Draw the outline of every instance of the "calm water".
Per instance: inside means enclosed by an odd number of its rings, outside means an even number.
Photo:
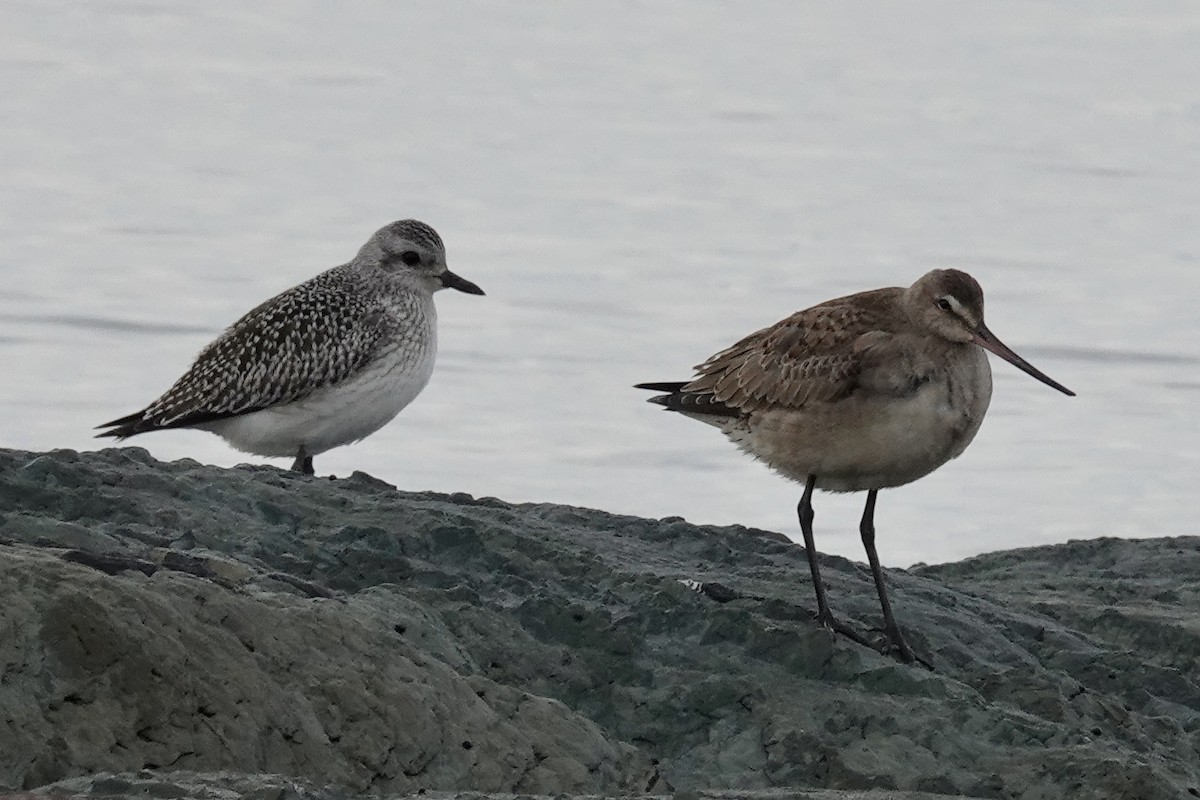
[[[992,411],[968,453],[920,483],[881,495],[877,520],[884,562],[945,561],[988,550],[1084,537],[1197,533],[1193,507],[1200,462],[1200,94],[1200,8],[1189,2],[969,4],[690,3],[314,3],[6,2],[0,12],[0,366],[0,446],[94,448],[91,426],[141,407],[167,387],[215,333],[263,299],[349,257],[378,225],[408,215],[431,222],[446,239],[452,268],[487,289],[487,298],[440,293],[441,356],[431,387],[394,423],[363,443],[318,458],[322,473],[362,469],[404,487],[561,502],[710,523],[742,523],[793,533],[799,489],[740,455],[713,430],[646,405],[635,381],[687,378],[690,366],[746,333],[819,300],[873,286],[907,284],[933,266],[961,266],[984,284],[991,328],[1017,351],[1080,394],[1067,399],[998,361]],[[862,558],[855,529],[862,496],[820,496],[817,538],[821,550]],[[205,433],[178,431],[133,440],[159,456],[229,465],[250,459]]]

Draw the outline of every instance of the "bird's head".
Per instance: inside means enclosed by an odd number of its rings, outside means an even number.
[[[380,270],[393,280],[425,289],[431,293],[443,288],[452,288],[469,294],[484,295],[483,289],[447,269],[443,242],[435,230],[422,222],[409,219],[391,223],[378,230],[359,251],[355,262],[367,268]]]
[[[982,289],[977,281],[967,273],[954,269],[938,269],[927,273],[905,291],[905,303],[911,316],[927,330],[947,340],[962,343],[972,342],[984,326],[984,299]]]
[[[984,320],[984,298],[982,289],[977,281],[965,272],[954,269],[939,269],[928,272],[904,292],[904,303],[910,316],[924,329],[948,341],[966,344],[974,344],[1002,358],[1038,380],[1072,397],[1073,392],[1042,373],[1005,345],[986,327]]]

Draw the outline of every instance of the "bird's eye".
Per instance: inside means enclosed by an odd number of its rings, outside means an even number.
[[[419,264],[421,260],[420,254],[415,251],[410,250],[401,253],[400,258],[403,263],[409,266],[415,266]]]
[[[943,311],[948,312],[952,312],[953,308],[951,304],[947,298],[943,297],[937,299],[937,306]]]

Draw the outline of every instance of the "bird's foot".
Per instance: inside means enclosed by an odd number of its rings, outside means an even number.
[[[819,625],[858,644],[876,651],[883,655],[893,656],[905,664],[918,664],[933,672],[932,664],[914,652],[905,639],[899,629],[871,629],[875,632],[884,634],[882,645],[877,638],[871,638],[861,633],[852,626],[836,618],[828,611],[816,613],[816,619]]]
[[[918,664],[929,670],[934,671],[932,664],[916,654],[909,645],[898,628],[885,628],[881,631],[884,638],[884,644],[878,651],[885,655],[892,655],[905,664]]]
[[[828,610],[824,609],[816,614],[817,624],[837,634],[845,637],[863,646],[874,648],[873,644],[866,637],[851,626],[833,616]]]

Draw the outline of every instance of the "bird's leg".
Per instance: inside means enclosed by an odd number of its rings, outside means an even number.
[[[810,475],[806,481],[804,491],[797,510],[818,606],[817,620],[819,624],[862,645],[870,647],[870,642],[850,626],[833,617],[827,602],[824,585],[820,575],[813,535],[813,527],[814,513],[811,500],[816,481],[816,475]]]
[[[302,444],[298,450],[296,458],[291,468],[292,471],[296,471],[306,475],[314,475],[313,457],[307,454],[306,450]]]
[[[911,663],[918,660],[905,640],[894,618],[885,587],[883,574],[875,546],[875,532],[873,520],[877,491],[873,489],[869,491],[860,526],[860,532],[868,558],[878,595],[884,619],[884,633],[892,649],[896,651],[904,662]],[[926,666],[925,661],[920,662]]]
[[[816,479],[815,474],[807,477],[802,497],[797,508],[805,549],[815,591],[818,610],[817,619],[819,624],[832,629],[834,620],[828,606],[824,586],[820,575],[813,535],[813,521],[815,516],[811,501]]]

